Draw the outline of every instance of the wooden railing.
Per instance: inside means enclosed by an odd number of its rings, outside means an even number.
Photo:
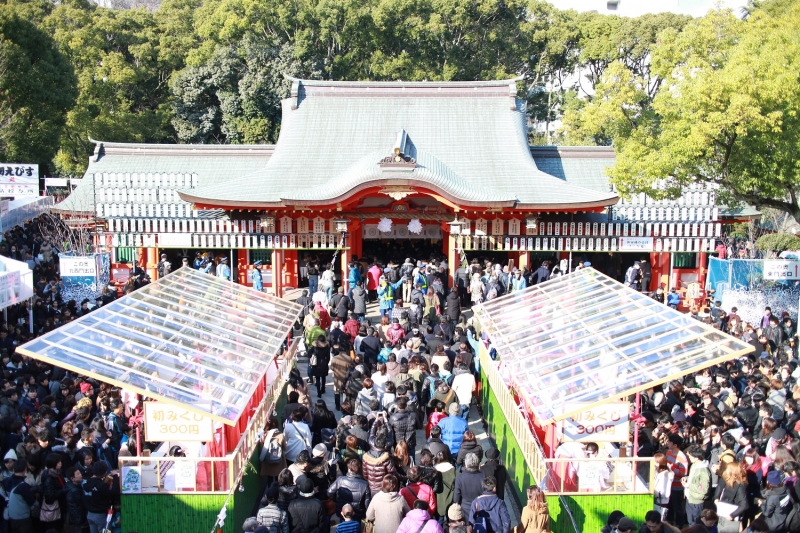
[[[521,411],[522,407],[518,404],[498,368],[498,363],[489,357],[487,350],[480,350],[480,363],[489,385],[518,444],[525,460],[525,465],[530,471],[537,484],[550,495],[585,495],[589,493],[618,494],[652,494],[654,490],[655,471],[653,458],[624,457],[601,459],[575,458],[561,458],[551,459],[545,458],[543,451],[530,428],[528,421]],[[600,468],[600,475],[603,479],[596,490],[581,490],[580,485],[580,472],[595,474],[599,471],[589,466],[581,466],[588,463],[605,463],[605,472]],[[584,488],[588,484],[584,478]]]
[[[138,467],[142,480],[141,493],[184,494],[188,491],[194,494],[213,494],[228,493],[235,489],[247,471],[248,466],[259,442],[259,434],[276,408],[280,396],[293,365],[299,340],[295,339],[283,356],[277,359],[278,371],[274,380],[268,384],[265,396],[256,408],[235,449],[225,457],[119,457],[119,463],[124,494],[129,494],[136,491],[125,490],[126,470],[130,467]],[[185,488],[172,490],[165,488],[165,479],[170,469],[174,469],[173,476],[180,476],[178,463],[192,463],[192,467],[186,470],[194,474],[196,482],[200,480],[199,474],[203,468],[207,471],[207,479],[203,484],[207,490],[197,490],[198,482],[194,490]],[[150,476],[142,475],[152,467],[155,473],[154,484],[150,483]]]
[[[527,421],[520,411],[520,407],[497,369],[497,363],[489,357],[487,350],[483,349],[480,352],[480,365],[487,378],[488,383],[499,404],[505,418],[519,446],[527,466],[538,486],[545,480],[546,470],[543,452],[530,429]]]

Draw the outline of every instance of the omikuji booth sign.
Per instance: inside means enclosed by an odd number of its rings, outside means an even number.
[[[629,442],[629,405],[625,402],[617,402],[596,406],[586,403],[568,404],[565,409],[574,413],[564,420],[563,429],[563,440],[586,442]]]
[[[186,409],[180,406],[159,402],[144,402],[145,437],[147,441],[155,442],[176,441],[196,441],[207,442],[213,438],[213,420],[197,412]]]

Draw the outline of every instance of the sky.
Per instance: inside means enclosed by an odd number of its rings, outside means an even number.
[[[617,10],[607,10],[607,0],[549,0],[549,2],[560,9],[574,9],[578,11],[596,11],[600,13],[635,17],[646,13],[671,12],[699,17],[704,15],[718,3],[724,7],[736,10],[746,4],[747,0],[619,0]]]

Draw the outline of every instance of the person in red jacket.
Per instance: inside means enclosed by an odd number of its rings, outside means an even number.
[[[431,430],[433,427],[438,425],[440,420],[448,416],[444,411],[444,403],[440,401],[436,401],[434,405],[434,409],[429,416],[428,421],[426,427],[426,438],[430,438]]]
[[[411,508],[416,500],[421,500],[427,502],[431,516],[436,516],[436,507],[437,503],[435,491],[428,485],[421,481],[422,473],[419,467],[415,466],[408,469],[408,485],[400,490],[400,495],[404,497]]]
[[[350,336],[350,345],[354,344],[356,337],[358,334],[360,324],[359,323],[354,313],[350,313],[349,318],[343,325],[342,330]]]

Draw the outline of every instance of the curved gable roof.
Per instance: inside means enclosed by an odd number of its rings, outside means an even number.
[[[272,156],[264,167],[238,179],[220,182],[182,193],[184,200],[210,205],[229,206],[313,205],[331,202],[333,198],[345,197],[367,184],[385,182],[425,187],[438,191],[461,205],[495,205],[540,208],[575,207],[602,207],[616,203],[617,197],[612,193],[591,190],[571,185],[538,169],[529,151],[523,105],[515,97],[515,80],[480,82],[327,82],[293,80],[292,97],[283,101],[283,121],[279,139]],[[378,162],[390,155],[399,131],[405,131],[416,152],[416,168],[404,171],[382,168]]]

